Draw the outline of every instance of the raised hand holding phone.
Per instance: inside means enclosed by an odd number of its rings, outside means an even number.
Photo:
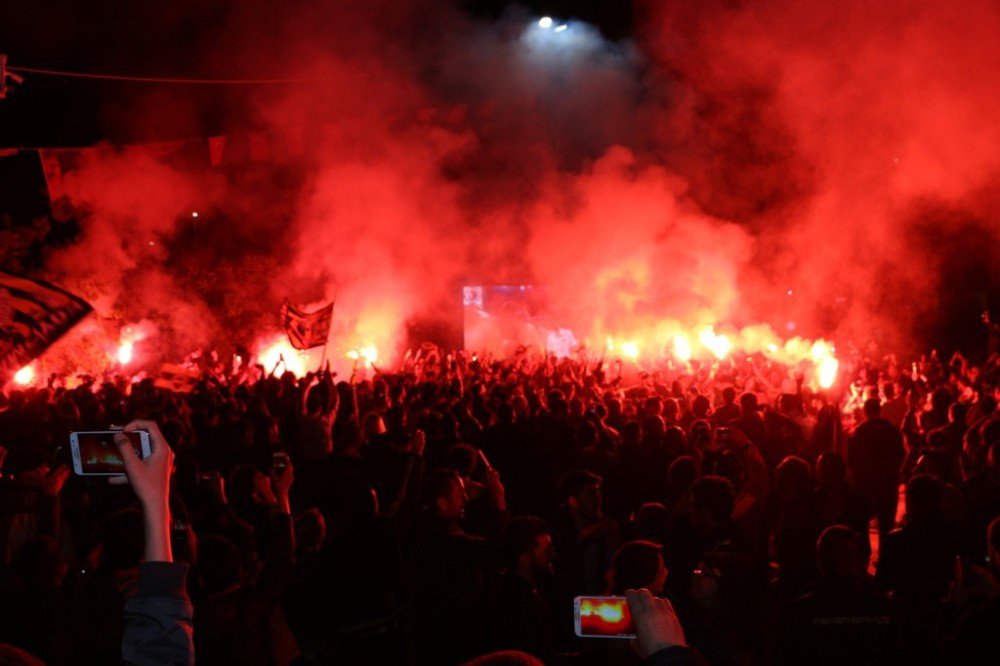
[[[636,639],[632,643],[633,647],[643,660],[664,649],[674,647],[688,647],[682,626],[669,600],[656,597],[647,589],[626,590],[626,599],[631,616],[635,626]]]
[[[144,420],[135,420],[126,425],[114,438],[124,463],[126,477],[119,476],[108,478],[111,484],[131,484],[142,506],[145,526],[145,560],[150,561],[172,562],[172,556],[170,536],[169,484],[173,466],[174,455],[155,422]],[[144,431],[149,434],[150,455],[142,459],[136,454],[126,433]]]

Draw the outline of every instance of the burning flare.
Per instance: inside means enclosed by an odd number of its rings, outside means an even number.
[[[29,366],[25,366],[15,373],[14,378],[14,382],[20,385],[25,386],[31,384],[35,377],[35,372],[33,367]]]
[[[117,360],[122,366],[129,364],[133,358],[133,342],[124,342],[119,345],[117,352]]]
[[[709,326],[700,333],[699,339],[704,347],[710,350],[715,357],[720,360],[724,359],[733,348],[733,346],[728,337],[722,334],[716,334],[713,327]]]
[[[686,362],[690,361],[692,357],[692,350],[690,341],[684,334],[678,334],[674,336],[673,343],[673,352],[678,361]]]
[[[362,360],[365,368],[370,368],[378,359],[378,352],[374,345],[368,345],[355,350],[354,349],[350,350],[345,354],[347,358],[357,361]]]
[[[282,371],[289,371],[300,378],[306,374],[305,361],[301,353],[295,349],[285,340],[279,340],[272,343],[257,354],[258,360],[265,368],[265,372],[269,373],[278,363],[283,363]]]

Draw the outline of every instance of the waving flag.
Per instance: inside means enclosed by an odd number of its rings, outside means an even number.
[[[174,364],[162,364],[159,375],[155,380],[154,384],[157,388],[161,388],[176,393],[189,393],[193,391],[201,379],[201,374],[199,371]]]
[[[334,302],[312,313],[305,313],[291,306],[287,299],[282,304],[280,312],[281,320],[289,339],[290,344],[296,349],[306,349],[325,345],[328,337],[332,320]]]
[[[4,385],[22,367],[41,354],[92,310],[91,306],[79,297],[43,281],[28,278],[0,270],[0,386]]]

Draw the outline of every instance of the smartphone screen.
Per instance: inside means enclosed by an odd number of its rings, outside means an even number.
[[[125,474],[124,464],[113,438],[119,431],[90,431],[88,432],[74,432],[69,435],[75,473],[79,475],[94,475],[107,476]],[[136,454],[141,458],[149,457],[150,449],[148,432],[142,431],[126,433],[132,443]]]
[[[584,637],[613,638],[635,638],[635,630],[625,597],[593,597],[576,597],[574,601],[575,628],[577,636]]]

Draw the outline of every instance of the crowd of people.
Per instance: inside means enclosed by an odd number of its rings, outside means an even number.
[[[908,366],[889,359],[859,361],[839,392],[817,391],[764,359],[744,359],[624,376],[616,364],[520,354],[504,359],[417,353],[393,371],[375,369],[342,381],[327,369],[300,377],[255,366],[238,373],[210,367],[189,393],[158,389],[152,379],[111,378],[4,391],[0,400],[0,650],[11,663],[117,663],[360,664],[788,664],[992,662],[992,637],[1000,621],[1000,355],[976,366],[957,355],[945,363],[933,353]],[[141,461],[120,436],[127,477],[71,475],[69,432],[123,427],[150,432],[153,454]],[[632,641],[577,637],[572,602],[580,595],[627,596],[639,633]]]

